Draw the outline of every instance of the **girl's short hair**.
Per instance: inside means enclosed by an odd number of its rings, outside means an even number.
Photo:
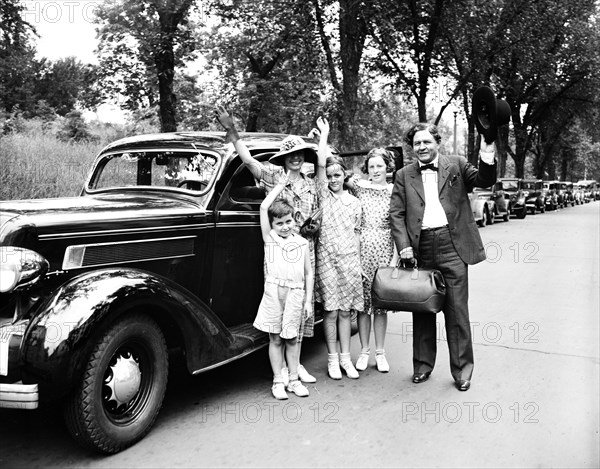
[[[345,171],[343,172],[347,171],[347,168],[344,161],[342,157],[336,156],[329,156],[328,158],[327,156],[325,167],[326,169],[331,166],[338,165]]]
[[[361,169],[364,174],[368,174],[368,164],[370,159],[377,156],[382,158],[385,163],[387,168],[387,172],[394,171],[395,167],[394,162],[394,156],[391,151],[381,147],[373,149],[369,151],[365,158],[364,162]]]
[[[269,207],[267,211],[268,215],[269,223],[272,223],[274,218],[280,218],[284,217],[288,215],[294,215],[294,209],[290,203],[285,200],[275,200]]]
[[[417,132],[422,131],[428,131],[434,138],[437,144],[441,144],[440,143],[442,139],[437,127],[435,124],[428,123],[424,122],[419,122],[421,123],[414,124],[407,132],[404,139],[405,143],[412,147],[413,146],[414,136]]]

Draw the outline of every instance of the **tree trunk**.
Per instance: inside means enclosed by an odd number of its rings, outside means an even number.
[[[176,107],[176,97],[173,91],[173,86],[175,70],[175,61],[174,46],[178,29],[186,16],[194,0],[181,0],[164,2],[159,1],[151,2],[159,15],[160,29],[159,45],[154,56],[159,88],[159,114],[161,126],[161,132],[173,132],[177,130]]]
[[[161,43],[161,49],[156,53],[155,60],[159,87],[159,115],[161,127],[161,132],[173,132],[177,130],[177,125],[175,109],[175,104],[176,98],[173,92],[174,70],[175,62],[173,48],[173,44],[168,35],[164,34],[162,38]]]
[[[282,56],[280,52],[264,63],[262,57],[256,57],[251,53],[247,51],[246,55],[249,61],[251,72],[258,78],[257,91],[250,101],[248,115],[246,123],[246,132],[253,132],[257,131],[259,117],[263,108],[265,89],[262,83],[263,80],[268,80],[271,72],[279,62]]]
[[[358,106],[358,91],[360,66],[367,30],[365,22],[360,13],[361,3],[354,0],[340,0],[339,26],[340,36],[340,54],[343,78],[341,104],[338,108],[339,117],[340,145],[342,150],[354,147],[354,133],[352,129],[354,119]]]

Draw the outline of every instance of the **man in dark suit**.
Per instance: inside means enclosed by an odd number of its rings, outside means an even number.
[[[440,269],[446,281],[446,300],[443,310],[450,360],[451,373],[459,390],[466,391],[470,388],[474,364],[468,305],[468,265],[477,263],[485,259],[485,251],[471,209],[468,193],[475,187],[490,187],[496,182],[496,167],[493,143],[488,145],[482,138],[479,167],[475,168],[462,157],[439,155],[441,138],[435,125],[419,122],[408,131],[405,140],[412,148],[418,160],[404,167],[396,173],[390,208],[391,229],[400,258],[410,261],[416,259],[419,266]],[[428,379],[434,367],[437,349],[436,336],[436,314],[413,314],[413,383],[421,383]]]

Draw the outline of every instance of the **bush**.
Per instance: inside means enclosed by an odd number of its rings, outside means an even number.
[[[98,141],[98,137],[92,135],[89,131],[88,126],[82,116],[81,111],[72,111],[66,114],[64,122],[62,126],[58,131],[56,135],[59,140],[66,142],[93,142]]]

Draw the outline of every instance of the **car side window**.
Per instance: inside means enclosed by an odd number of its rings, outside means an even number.
[[[252,174],[248,168],[242,165],[232,179],[229,194],[231,201],[243,204],[255,204],[259,205],[264,199],[266,195],[264,188],[260,187]]]

